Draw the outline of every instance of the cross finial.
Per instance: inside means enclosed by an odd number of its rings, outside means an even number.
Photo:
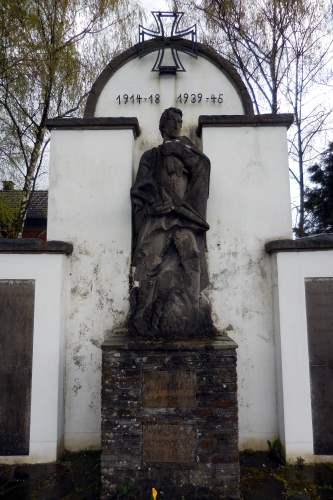
[[[196,53],[197,32],[196,25],[180,30],[179,25],[184,13],[182,12],[171,12],[151,11],[157,25],[157,31],[145,28],[139,24],[139,34],[140,54],[141,58],[145,53],[141,45],[147,38],[154,39],[158,39],[164,41],[164,47],[158,50],[158,54],[155,62],[152,71],[158,71],[160,74],[182,72],[186,71],[179,57],[178,50],[181,50],[195,57]],[[190,48],[183,49],[172,47],[172,42],[181,39],[189,39],[192,43]],[[169,49],[171,53],[171,64],[165,64],[165,49]],[[168,25],[165,21],[169,21]]]

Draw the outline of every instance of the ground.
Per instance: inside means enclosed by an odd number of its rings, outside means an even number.
[[[89,452],[76,454],[67,454],[57,464],[41,465],[0,466],[0,498],[8,500],[98,500],[100,484],[99,457],[99,452]],[[333,500],[333,464],[306,465],[300,458],[296,466],[284,466],[277,463],[279,458],[272,454],[247,451],[241,454],[241,489],[244,500],[304,500],[308,499],[317,500]],[[123,494],[117,498],[134,500],[134,497],[126,493],[124,488]]]

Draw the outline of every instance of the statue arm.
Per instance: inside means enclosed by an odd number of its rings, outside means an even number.
[[[134,184],[131,190],[131,194],[132,204],[134,212],[138,212],[145,208],[146,205],[152,203],[155,194],[156,188],[155,183],[153,177],[152,171],[154,163],[154,158],[153,151],[145,152],[141,158],[138,170]]]
[[[199,214],[201,218],[205,220],[206,216],[206,211],[207,201],[209,194],[210,170],[210,162],[207,156],[198,150],[190,140],[186,137],[181,137],[177,140],[166,141],[163,145],[163,154],[166,156],[175,156],[181,160],[189,173],[189,185],[183,201],[195,211]]]

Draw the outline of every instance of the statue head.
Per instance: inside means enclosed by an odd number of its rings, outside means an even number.
[[[159,125],[159,129],[164,140],[165,139],[173,139],[179,137],[182,126],[182,112],[179,108],[170,107],[163,111],[160,120]]]

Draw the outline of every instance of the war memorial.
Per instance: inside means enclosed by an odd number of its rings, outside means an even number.
[[[1,318],[6,356],[1,367],[10,384],[0,397],[3,408],[0,436],[0,463],[40,463],[55,461],[64,450],[101,449],[102,498],[110,498],[131,480],[147,499],[152,487],[163,491],[166,499],[197,498],[239,499],[239,449],[266,449],[268,441],[280,437],[287,459],[329,460],[333,452],[329,414],[329,358],[332,354],[333,241],[330,236],[292,240],[288,166],[287,131],[293,120],[292,114],[255,115],[247,89],[234,68],[211,48],[196,41],[196,28],[181,29],[181,13],[154,13],[158,28],[155,32],[141,27],[139,43],[113,59],[97,79],[88,97],[84,117],[48,120],[51,138],[47,243],[38,240],[0,241],[0,282]],[[166,34],[165,21],[170,21],[171,31]],[[19,410],[15,393],[21,395]]]

